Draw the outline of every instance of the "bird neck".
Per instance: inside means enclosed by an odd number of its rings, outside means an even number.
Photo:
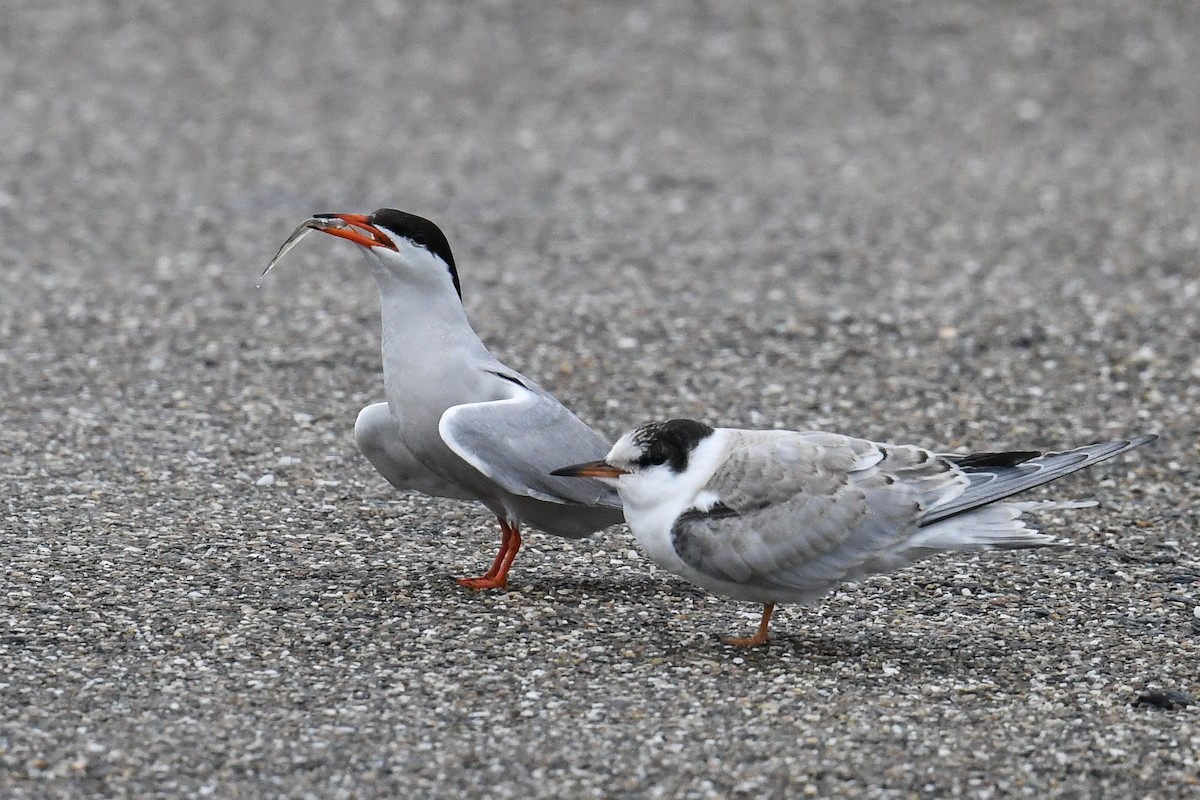
[[[423,286],[416,286],[381,271],[375,271],[381,302],[381,342],[385,383],[391,385],[410,385],[431,382],[440,383],[446,374],[463,368],[467,362],[480,357],[490,358],[490,354],[471,326],[462,303],[449,281],[445,280]]]
[[[622,477],[619,481],[618,486],[626,517],[635,533],[639,527],[654,529],[671,526],[679,515],[688,511],[707,512],[722,499],[718,493],[709,487],[710,480],[720,466],[726,445],[727,431],[718,429],[697,444],[690,454],[687,469],[681,473],[675,473],[664,466]]]

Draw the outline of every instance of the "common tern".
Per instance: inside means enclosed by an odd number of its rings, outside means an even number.
[[[1028,548],[1069,543],[1024,525],[1023,513],[1095,506],[1093,501],[997,502],[1157,439],[1152,435],[1101,443],[1062,452],[987,452],[968,455],[940,454],[915,446],[883,444],[833,433],[715,428],[687,418],[643,425],[622,436],[603,460],[556,469],[552,474],[597,479],[618,489],[629,527],[648,556],[661,567],[713,593],[763,604],[762,620],[754,636],[722,640],[737,647],[765,644],[775,604],[812,602],[842,582],[895,570],[942,551]]]
[[[609,443],[537,384],[493,357],[472,328],[461,301],[460,282],[448,241],[436,224],[419,216],[387,208],[368,214],[316,214],[295,229],[263,272],[264,276],[301,237],[314,229],[359,244],[379,288],[382,316],[382,358],[386,402],[372,404],[360,411],[354,428],[356,443],[369,462],[396,488],[444,498],[479,501],[497,517],[502,533],[501,548],[489,570],[482,577],[459,579],[459,584],[475,589],[503,588],[522,541],[522,524],[565,538],[581,538],[623,520],[617,491],[599,481],[581,482],[548,474],[566,459],[597,459],[609,450]]]

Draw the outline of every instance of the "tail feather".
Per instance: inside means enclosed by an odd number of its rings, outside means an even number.
[[[1044,533],[1038,527],[1027,524],[1022,515],[1029,512],[1038,513],[1056,510],[1067,510],[1096,506],[1096,501],[1052,501],[1048,500],[992,504],[925,527],[906,544],[916,547],[934,550],[967,550],[1020,549],[1038,547],[1071,545],[1070,540]]]

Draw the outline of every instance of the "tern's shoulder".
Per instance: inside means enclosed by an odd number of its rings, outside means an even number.
[[[843,465],[847,468],[864,459],[875,461],[879,458],[882,445],[863,439],[826,431],[754,430],[725,428],[718,430],[723,437],[725,447],[729,454],[743,454],[750,459],[761,459],[770,458],[791,461],[832,462],[831,465]]]
[[[954,465],[925,449],[910,445],[885,444],[832,432],[817,431],[718,429],[721,457],[705,488],[728,508],[761,507],[788,501],[797,495],[835,495],[853,484],[872,486],[944,475],[946,480],[953,480]]]
[[[721,467],[714,473],[713,480],[717,482],[740,481],[750,478],[787,473],[799,478],[827,473],[843,474],[878,462],[883,457],[877,444],[865,440],[834,433],[817,431],[718,429],[714,438],[719,437],[722,451]]]
[[[485,363],[480,363],[477,367],[493,381],[500,399],[524,398],[531,402],[561,405],[560,401],[549,391],[530,378],[493,358]]]

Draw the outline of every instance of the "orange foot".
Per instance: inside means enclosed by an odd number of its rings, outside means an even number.
[[[506,577],[489,577],[486,575],[473,578],[463,578],[457,579],[458,585],[474,590],[501,589],[506,587]]]
[[[464,578],[456,580],[458,584],[472,590],[500,589],[505,588],[509,570],[522,543],[517,524],[510,525],[505,519],[499,519],[502,531],[502,540],[500,550],[488,571],[482,576],[474,578]]]
[[[764,604],[763,614],[758,629],[751,637],[724,637],[720,640],[727,645],[737,647],[752,647],[766,644],[769,640],[768,627],[774,608],[774,604]]]

